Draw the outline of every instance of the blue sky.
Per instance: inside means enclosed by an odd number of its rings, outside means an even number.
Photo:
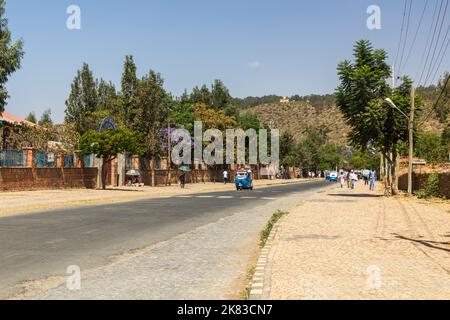
[[[364,38],[371,40],[375,46],[387,49],[393,62],[398,47],[404,4],[403,0],[320,0],[308,1],[270,0],[185,1],[179,0],[121,0],[43,0],[39,1],[19,0],[7,0],[7,14],[13,37],[24,39],[26,52],[21,70],[14,74],[7,86],[11,97],[6,110],[24,117],[31,111],[35,111],[39,117],[43,110],[51,108],[55,119],[61,122],[64,116],[65,101],[69,93],[71,81],[83,62],[88,62],[96,77],[113,81],[119,87],[123,61],[126,54],[134,55],[140,76],[152,69],[160,72],[165,80],[166,89],[177,95],[187,88],[222,79],[229,88],[233,96],[243,97],[253,95],[277,94],[284,96],[329,93],[333,92],[338,83],[336,68],[338,62],[351,57],[354,41]],[[416,76],[432,17],[435,0],[431,1],[411,59],[405,69],[406,73]],[[381,6],[382,30],[369,30],[366,26],[368,5]],[[81,30],[66,29],[67,7],[73,3],[81,8]],[[425,1],[413,0],[410,39],[416,28]],[[442,71],[450,66],[449,53],[441,66]]]

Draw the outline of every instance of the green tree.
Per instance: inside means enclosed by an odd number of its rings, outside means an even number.
[[[142,135],[132,131],[123,127],[120,127],[116,130],[105,130],[104,132],[100,132],[93,130],[88,131],[81,137],[80,144],[80,152],[85,155],[91,154],[95,154],[97,157],[102,159],[102,173],[101,171],[102,188],[106,190],[106,179],[107,173],[106,169],[108,164],[116,158],[118,154],[127,152],[133,154],[142,154],[143,151],[142,146]]]
[[[68,123],[73,124],[77,132],[81,135],[90,130],[95,129],[98,124],[92,122],[90,117],[97,109],[98,98],[96,82],[90,69],[89,68],[88,64],[84,63],[82,69],[78,71],[76,76],[73,81],[71,87],[71,92],[66,102],[65,121]]]
[[[30,112],[26,118],[24,119],[35,124],[37,124],[37,120],[35,112]]]
[[[118,98],[115,86],[111,81],[109,83],[102,79],[99,80],[97,87],[97,105],[96,110],[106,110],[112,113],[115,109],[116,104],[117,106],[117,98]]]
[[[441,137],[434,133],[430,132],[423,132],[417,135],[415,150],[417,156],[425,160],[430,163],[435,164],[446,160],[446,149],[444,145],[442,145]]]
[[[21,67],[21,60],[24,54],[22,39],[13,43],[12,44],[11,33],[8,27],[8,21],[5,15],[5,0],[0,0],[0,113],[4,111],[7,103],[8,96],[8,92],[6,88],[6,84],[10,76]]]
[[[385,98],[390,97],[394,102],[406,115],[410,111],[410,95],[412,84],[410,78],[403,78],[401,85],[392,92],[387,80],[391,77],[390,67],[387,63],[387,53],[383,50],[374,50],[370,42],[365,39],[357,42],[354,48],[354,63],[345,60],[338,65],[338,72],[341,82],[336,91],[336,101],[348,123],[352,128],[349,134],[349,139],[352,145],[363,150],[370,145],[378,149],[384,156],[390,166],[387,183],[387,187],[395,193],[397,192],[396,180],[397,174],[395,165],[398,160],[398,143],[407,139],[408,130],[407,119],[397,111],[393,109],[385,102]]]
[[[437,116],[441,123],[445,123],[450,121],[449,115],[450,115],[450,72],[445,72],[442,78],[439,82],[438,87],[438,92],[442,92],[440,98],[435,107],[435,111]]]
[[[41,117],[41,118],[38,123],[40,126],[49,127],[53,126],[53,121],[51,117],[52,111],[51,113],[51,109],[46,109],[48,110],[45,110]]]
[[[203,85],[201,88],[195,87],[192,92],[190,98],[191,101],[195,104],[202,103],[208,106],[212,106],[213,102],[212,95],[210,91],[206,85]]]
[[[325,144],[321,149],[320,154],[320,159],[317,168],[320,171],[335,170],[337,167],[338,171],[343,162],[343,158],[340,151],[336,145],[329,144]]]
[[[119,115],[123,124],[129,126],[133,126],[134,122],[136,118],[137,110],[137,104],[136,97],[138,89],[139,81],[137,77],[137,68],[132,55],[127,55],[125,59],[121,81],[121,92],[122,104],[119,110]]]
[[[170,98],[167,94],[163,86],[164,82],[160,74],[153,71],[150,71],[148,75],[144,76],[138,83],[136,91],[136,122],[135,129],[143,133],[146,147],[145,152],[147,159],[151,160],[161,155],[162,148],[161,145],[161,141],[162,129],[169,127],[168,116],[170,102]]]
[[[213,84],[211,92],[212,100],[212,107],[219,110],[224,110],[227,116],[237,116],[237,109],[234,103],[234,101],[230,94],[228,89],[221,80],[216,79]]]
[[[450,153],[450,123],[449,121],[443,131],[441,138],[441,143],[444,148],[445,153],[446,151],[446,155],[447,157]]]
[[[256,113],[252,111],[245,111],[243,112],[237,116],[237,119],[238,127],[244,129],[242,130],[254,129],[257,131],[262,128],[263,128],[263,126],[259,120]]]
[[[291,134],[287,132],[283,132],[281,136],[280,137],[280,162],[282,166],[286,168],[295,165],[296,160],[295,153],[295,148],[296,146],[294,138]]]
[[[195,105],[189,100],[180,99],[182,100],[170,100],[170,112],[169,117],[172,124],[178,127],[182,127],[192,133],[194,128],[194,122],[196,121],[195,112]]]

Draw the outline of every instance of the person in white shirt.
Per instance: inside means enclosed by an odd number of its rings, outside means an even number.
[[[350,174],[350,177],[351,189],[354,189],[355,188],[355,184],[358,180],[358,177],[354,172],[353,170]]]
[[[228,182],[228,172],[226,169],[223,173],[224,184],[227,184]]]

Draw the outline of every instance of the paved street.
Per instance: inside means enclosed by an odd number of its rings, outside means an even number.
[[[191,299],[237,297],[243,288],[246,272],[256,258],[258,236],[271,214],[278,209],[286,209],[294,205],[303,198],[329,185],[325,182],[312,182],[257,189],[253,192],[241,192],[231,191],[167,197],[116,204],[76,208],[0,218],[0,297],[53,298],[113,298],[148,299],[168,298]],[[78,265],[82,271],[82,290],[70,291],[65,286],[67,266]]]
[[[450,204],[443,202],[434,204],[412,199],[405,199],[401,197],[386,198],[368,191],[368,187],[358,183],[356,190],[340,189],[330,189],[325,193],[316,194],[282,220],[270,252],[265,292],[271,293],[263,298],[280,299],[412,299],[450,299]]]

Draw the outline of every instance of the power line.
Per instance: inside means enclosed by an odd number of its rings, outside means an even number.
[[[394,66],[397,65],[398,60],[400,52],[401,45],[403,37],[405,21],[406,16],[407,4],[407,0],[404,1],[404,6],[402,23],[400,37],[399,43],[395,60],[394,65]]]
[[[410,57],[415,45],[420,29],[422,25],[423,21],[429,2],[429,0],[426,0],[419,22],[418,26],[416,31],[410,48],[403,67],[404,69],[407,65],[409,61]]]
[[[399,65],[400,68],[399,71],[401,70],[402,64],[404,59],[405,51],[409,33],[410,20],[411,16],[412,6],[413,0],[410,0],[409,3],[408,16],[406,25],[406,29],[404,41],[401,53],[401,57]],[[398,73],[400,74],[402,73]]]
[[[433,83],[434,82],[445,57],[448,49],[450,45],[450,36],[447,41],[447,44],[443,53],[440,59],[440,60],[439,64],[438,64],[432,79],[431,78],[431,83]],[[450,24],[447,31],[448,34],[450,29]],[[442,43],[445,44],[445,43],[446,42]]]
[[[426,117],[422,119],[422,120],[419,124],[419,126],[423,125],[429,118],[435,110],[435,109],[438,105],[441,99],[444,95],[444,93],[450,81],[450,74],[444,82],[443,81],[443,86],[441,91],[437,99],[434,103],[430,111]]]
[[[437,28],[439,24],[442,8],[444,1],[441,1],[441,3],[434,28],[433,35],[430,44],[425,62],[424,68],[423,68],[420,79],[419,80],[419,84],[420,84],[425,74],[425,70],[427,69],[428,62],[430,55],[431,51],[433,47],[436,34]],[[448,4],[448,0],[447,0],[447,4]]]
[[[438,36],[436,40],[435,49],[434,47],[432,58],[430,61],[430,67],[425,80],[425,85],[426,85],[431,75],[433,70],[433,66],[438,59],[439,59],[439,55],[436,57],[436,61],[434,61],[435,55],[439,44],[440,38],[444,24],[448,7],[449,0],[447,0],[446,3],[445,8],[439,30]],[[447,33],[442,41],[443,41],[443,43],[441,47],[442,48],[445,43],[445,40],[448,34],[448,31]]]
[[[420,78],[419,77],[420,71],[424,66],[425,58],[427,51],[428,46],[430,45],[431,35],[433,30],[433,26],[435,23],[438,5],[438,1],[440,0],[436,0],[433,15],[432,22],[429,29],[426,43],[424,49],[416,76],[416,81],[418,78],[420,79],[416,82],[418,86],[421,82],[422,74]]]

